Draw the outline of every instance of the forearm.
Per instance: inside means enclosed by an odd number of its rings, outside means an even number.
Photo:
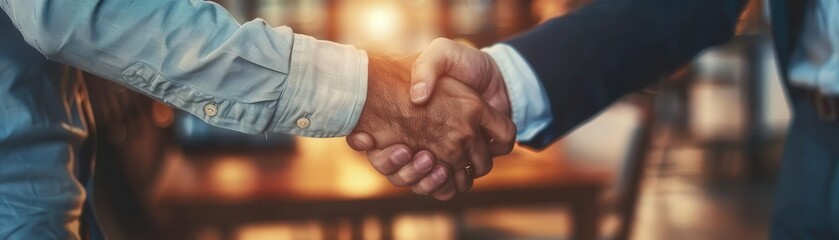
[[[50,59],[72,65],[121,84],[191,113],[211,124],[247,133],[280,132],[317,137],[330,137],[348,134],[355,124],[366,96],[366,54],[351,47],[324,42],[292,33],[291,29],[285,27],[273,29],[259,19],[240,26],[221,6],[209,2],[192,0],[175,1],[163,0],[122,1],[118,0],[37,0],[19,1],[7,0],[0,4],[30,44]],[[304,117],[311,124],[301,127],[296,123]]]
[[[534,147],[543,147],[583,122],[625,94],[640,89],[687,62],[696,54],[705,48],[728,40],[733,34],[738,14],[744,2],[740,0],[639,0],[633,1],[619,0],[605,1],[595,3],[569,15],[551,20],[530,31],[506,41],[526,58],[537,74],[548,93],[554,118],[548,129],[528,144]]]

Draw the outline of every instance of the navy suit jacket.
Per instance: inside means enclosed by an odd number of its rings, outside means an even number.
[[[636,91],[691,60],[696,54],[707,47],[723,43],[732,38],[740,13],[747,1],[743,0],[599,0],[571,14],[548,21],[527,32],[506,41],[526,59],[539,78],[548,95],[553,116],[553,122],[533,140],[521,143],[534,148],[543,148],[627,93]],[[774,38],[780,66],[786,77],[786,68],[803,19],[805,0],[770,0]],[[792,97],[798,94],[790,90]]]

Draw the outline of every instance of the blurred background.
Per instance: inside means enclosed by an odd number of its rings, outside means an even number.
[[[762,0],[751,1],[739,24],[737,37],[725,44],[706,50],[674,75],[662,76],[658,84],[626,97],[543,152],[535,152],[517,147],[510,155],[496,159],[493,173],[476,181],[475,190],[444,203],[392,186],[368,164],[364,155],[347,148],[344,139],[308,139],[279,134],[245,135],[209,126],[196,118],[96,77],[87,75],[97,125],[97,150],[95,198],[103,230],[114,239],[262,240],[267,239],[767,239],[774,184],[789,114],[775,64]],[[241,23],[259,17],[273,26],[287,25],[300,33],[389,54],[408,54],[421,50],[435,37],[448,37],[480,49],[535,26],[548,19],[572,13],[591,1],[585,0],[218,0]]]

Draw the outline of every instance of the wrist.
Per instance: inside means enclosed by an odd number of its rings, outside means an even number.
[[[546,91],[542,85],[540,80],[525,58],[514,49],[508,45],[501,43],[482,50],[489,54],[495,62],[501,74],[500,78],[507,93],[507,101],[511,110],[511,118],[517,127],[517,138],[522,141],[527,141],[535,136],[546,128],[553,120],[553,116],[551,112],[551,104]]]
[[[353,131],[360,132],[366,132],[376,139],[377,147],[383,147],[384,144],[395,142],[398,140],[397,136],[391,136],[382,130],[397,128],[393,125],[396,119],[400,119],[407,112],[407,108],[410,104],[407,99],[408,91],[408,83],[405,79],[409,78],[408,69],[402,69],[402,65],[398,64],[398,59],[393,59],[373,54],[368,54],[368,76],[367,83],[368,87],[367,98],[360,114],[358,123]]]
[[[489,84],[483,96],[487,103],[497,111],[508,117],[512,118],[512,109],[509,94],[505,80],[496,62],[489,54],[484,52],[483,54],[486,56],[488,69],[490,74]]]

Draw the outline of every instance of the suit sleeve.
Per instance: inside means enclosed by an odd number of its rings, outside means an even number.
[[[704,48],[724,42],[732,37],[739,14],[745,3],[741,0],[601,0],[574,13],[551,20],[529,31],[506,41],[526,59],[538,76],[549,97],[553,119],[550,125],[530,141],[521,143],[534,148],[543,148],[576,126],[588,119],[623,95],[640,89],[654,81],[660,76],[674,70],[688,61]]]

